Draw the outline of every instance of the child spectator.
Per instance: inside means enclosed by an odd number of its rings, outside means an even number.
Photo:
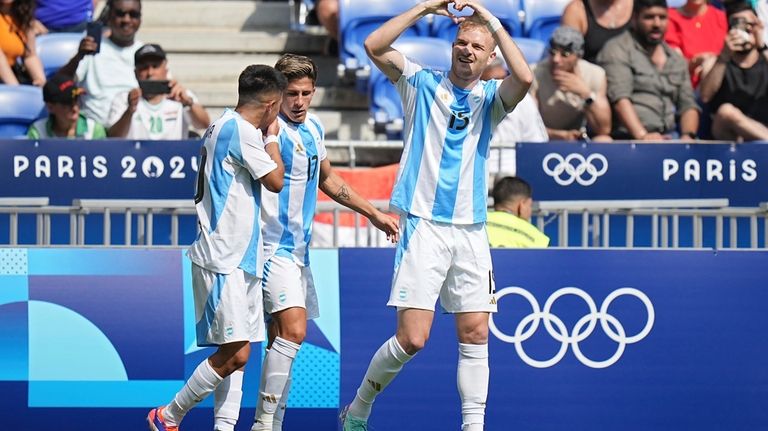
[[[43,97],[49,114],[47,118],[41,119],[32,124],[27,135],[30,139],[63,138],[71,139],[75,138],[92,139],[99,139],[107,137],[105,127],[86,117],[80,112],[79,99],[83,93],[83,89],[77,86],[73,78],[62,75],[58,75],[51,78],[43,87]]]

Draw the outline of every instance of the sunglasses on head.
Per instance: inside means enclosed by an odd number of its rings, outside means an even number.
[[[141,12],[137,10],[128,10],[114,9],[113,12],[116,18],[117,17],[123,17],[126,15],[133,19],[137,19],[141,17]]]

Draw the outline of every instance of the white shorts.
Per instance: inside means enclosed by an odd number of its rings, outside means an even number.
[[[228,274],[218,274],[192,263],[192,282],[194,294],[197,342],[198,346],[216,346],[228,343],[244,341],[259,342],[265,339],[265,326],[263,318],[261,279],[238,268]]]
[[[489,244],[484,223],[465,225],[457,225],[426,220],[412,215],[400,217],[400,240],[397,246],[393,281],[388,305],[403,308],[414,308],[434,311],[438,296],[442,307],[447,313],[472,312],[496,312],[497,308]]]
[[[264,277],[262,281],[265,313],[271,314],[289,308],[296,307],[305,308],[307,315],[307,319],[314,319],[319,317],[319,311],[317,295],[315,289],[311,269],[307,266],[301,266],[290,257],[278,256],[273,256],[264,264]]]

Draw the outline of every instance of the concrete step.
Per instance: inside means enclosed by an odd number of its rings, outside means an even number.
[[[311,106],[315,109],[354,110],[368,110],[368,105],[367,97],[350,88],[332,87],[318,87]],[[183,82],[184,85],[195,93],[200,101],[204,105],[208,107],[229,107],[234,106],[237,100],[237,86],[236,81],[229,83],[191,82]]]
[[[252,64],[263,64],[274,65],[279,58],[280,54],[265,53],[235,54],[216,54],[170,53],[168,57],[169,65],[173,75],[182,83],[198,82],[221,83],[236,83],[240,74],[245,67]],[[336,82],[336,67],[339,61],[335,58],[322,56],[311,56],[319,69],[318,86],[329,86]]]
[[[203,31],[215,27],[244,30],[249,29],[280,28],[288,30],[290,23],[290,10],[288,2],[235,1],[229,0],[203,1],[178,1],[158,0],[143,2],[142,27],[149,29],[154,29],[174,27],[196,27]]]
[[[319,109],[311,111],[319,117],[326,129],[326,140],[375,140],[376,136],[368,122],[368,112],[360,110],[322,110]],[[207,109],[211,117],[212,121],[220,117],[224,110],[224,107],[213,107]],[[332,161],[338,160],[332,156]]]
[[[219,28],[207,28],[203,29],[186,27],[171,27],[160,29],[142,29],[138,35],[139,39],[146,43],[158,43],[168,52],[183,53],[281,53],[290,52],[298,54],[318,54],[323,52],[327,43],[327,36],[305,34],[278,30],[270,31],[239,31],[235,29]]]

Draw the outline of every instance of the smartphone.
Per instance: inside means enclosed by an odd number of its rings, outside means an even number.
[[[86,36],[90,36],[95,40],[96,44],[96,48],[94,52],[90,53],[92,55],[100,52],[100,47],[103,31],[103,23],[97,21],[87,23],[86,30]]]
[[[171,89],[169,80],[139,80],[139,86],[141,90],[144,95],[150,95],[169,94]]]

